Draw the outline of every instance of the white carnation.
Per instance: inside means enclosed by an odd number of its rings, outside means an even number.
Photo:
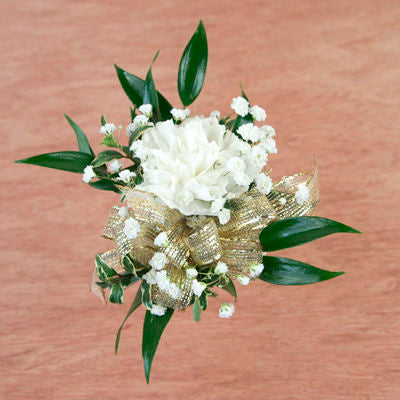
[[[89,183],[91,179],[95,177],[96,175],[94,171],[92,166],[88,165],[89,166],[86,166],[84,170],[82,179],[85,183]]]
[[[256,177],[255,182],[258,190],[262,193],[266,195],[269,194],[272,188],[273,183],[271,178],[263,173],[261,173]]]
[[[190,268],[186,269],[186,276],[188,279],[192,279],[196,277],[197,277],[198,273],[196,269],[194,268]]]
[[[150,266],[151,266],[157,270],[162,270],[167,263],[168,263],[168,259],[164,253],[159,252],[155,252],[152,258],[149,262]]]
[[[118,160],[114,160],[108,165],[110,170],[110,171],[114,173],[119,171],[122,166],[122,163]]]
[[[142,276],[143,281],[144,280],[150,285],[156,284],[157,280],[157,272],[153,267],[152,269]]]
[[[146,116],[147,117],[151,117],[153,108],[151,104],[143,104],[138,108],[140,112]]]
[[[233,198],[248,190],[249,185],[259,172],[254,166],[254,160],[250,157],[250,153],[242,156],[238,148],[241,140],[213,118],[198,117],[188,118],[179,125],[175,125],[172,120],[157,123],[155,127],[149,128],[141,140],[133,143],[131,148],[142,161],[143,174],[144,182],[135,188],[156,195],[161,202],[172,209],[176,209],[186,216],[196,215],[217,216],[220,211],[217,206],[221,198]],[[229,172],[241,170],[241,174]]]
[[[235,311],[235,306],[231,303],[223,303],[220,308],[219,311],[219,317],[222,318],[230,318],[233,314]]]
[[[190,113],[190,109],[179,109],[173,108],[170,112],[175,120],[178,121],[182,121],[189,117]]]
[[[255,278],[259,276],[264,269],[264,265],[262,264],[253,264],[250,268],[250,277]]]
[[[154,244],[159,247],[167,247],[169,243],[168,241],[168,237],[166,232],[162,232],[158,234],[154,240]]]
[[[266,111],[262,108],[256,105],[250,108],[250,113],[254,118],[257,121],[264,121],[266,118]]]
[[[118,215],[122,218],[126,218],[129,217],[130,214],[129,213],[128,207],[124,206],[122,207],[120,207],[118,211]]]
[[[125,220],[123,232],[124,232],[128,239],[135,239],[138,235],[139,234],[141,229],[140,224],[138,221],[131,217]]]
[[[249,111],[249,105],[248,101],[244,98],[240,96],[232,99],[231,107],[236,113],[237,114],[243,117],[247,115]]]
[[[224,274],[228,272],[228,265],[227,267],[226,263],[220,261],[216,266],[214,272],[217,274]]]
[[[216,111],[212,111],[210,114],[210,117],[215,118],[219,120],[220,118],[220,112],[218,110],[214,110]]]
[[[218,215],[219,221],[221,225],[225,225],[228,221],[229,222],[231,216],[231,212],[229,209],[223,208],[219,213]]]
[[[309,196],[309,190],[306,184],[307,183],[301,183],[297,186],[297,190],[295,194],[296,202],[300,205],[301,205],[308,200]]]
[[[116,129],[115,125],[112,123],[106,123],[105,125],[101,126],[99,133],[102,134],[106,135],[110,135],[113,134]]]
[[[151,310],[150,309],[151,314],[158,316],[162,316],[166,313],[167,309],[167,308],[161,305],[155,304],[153,304]]]
[[[135,173],[127,169],[120,172],[117,179],[124,182],[128,184],[136,175]]]
[[[192,288],[194,295],[200,297],[202,293],[206,287],[206,284],[202,282],[200,282],[195,279],[192,283]]]
[[[210,207],[211,212],[218,212],[223,208],[226,201],[224,198],[220,198],[215,200],[211,203],[211,209]]]
[[[249,281],[250,283],[250,278],[244,275],[238,275],[236,278],[239,283],[243,285],[248,285]]]

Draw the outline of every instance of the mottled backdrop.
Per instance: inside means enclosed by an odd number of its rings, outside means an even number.
[[[348,399],[395,400],[400,398],[399,194],[400,4],[397,0],[333,1],[221,1],[133,1],[1,0],[1,46],[1,254],[0,399],[174,399],[337,400]],[[192,321],[191,312],[176,313],[162,338],[153,367],[151,385],[146,387],[141,360],[141,328],[144,313],[142,309],[132,316],[123,334],[119,357],[113,355],[114,335],[129,305],[104,307],[89,291],[94,254],[106,250],[110,244],[100,237],[109,208],[120,200],[116,194],[94,190],[81,182],[81,176],[31,166],[11,164],[13,160],[38,153],[76,149],[74,134],[64,119],[64,111],[81,125],[98,151],[100,114],[104,113],[110,122],[128,124],[129,103],[116,78],[113,62],[143,77],[157,49],[162,49],[154,69],[156,85],[177,107],[179,103],[175,84],[180,54],[202,17],[209,37],[209,66],[204,88],[191,112],[205,114],[217,108],[228,113],[231,97],[238,95],[240,81],[253,102],[267,108],[268,122],[278,130],[279,155],[270,157],[274,178],[312,167],[313,156],[319,163],[322,201],[318,213],[361,229],[364,235],[336,235],[280,254],[334,270],[347,270],[347,274],[328,282],[304,287],[279,287],[257,282],[239,290],[237,311],[231,320],[219,320],[217,303],[212,303],[199,324]],[[128,304],[135,292],[126,295]]]

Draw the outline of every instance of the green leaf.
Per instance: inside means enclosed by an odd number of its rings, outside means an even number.
[[[133,122],[134,118],[135,120],[136,114],[136,105],[133,110],[130,106],[130,110],[131,122]]]
[[[243,89],[242,85],[240,84],[241,91],[242,93],[242,97],[248,101],[249,103],[249,100],[246,94]]]
[[[109,191],[113,191],[117,193],[121,193],[119,189],[114,185],[114,183],[107,179],[99,179],[99,180],[92,182],[89,183],[90,186],[96,189]]]
[[[104,151],[99,153],[96,157],[92,162],[92,166],[94,167],[98,167],[114,159],[119,159],[125,157],[120,152],[113,150],[106,150]]]
[[[144,125],[137,127],[132,133],[129,138],[129,148],[132,144],[132,143],[140,137],[142,132],[150,128],[152,126],[147,125],[148,126]]]
[[[145,81],[138,77],[129,73],[116,65],[115,64],[115,68],[122,87],[128,97],[137,108],[143,104],[144,88]],[[157,92],[160,112],[162,120],[167,120],[171,118],[170,112],[172,108],[172,106],[165,98],[161,93]]]
[[[194,321],[199,322],[200,320],[202,308],[200,302],[199,297],[196,296],[195,299],[193,306],[193,315]]]
[[[235,286],[232,280],[230,278],[228,282],[225,286],[221,286],[221,290],[222,289],[226,291],[235,298],[235,301],[237,301],[237,294]]]
[[[125,270],[130,273],[134,273],[135,269],[135,267],[133,263],[129,257],[127,255],[123,257],[122,263]]]
[[[299,261],[291,259],[278,257],[265,256],[263,259],[264,269],[259,278],[266,282],[279,285],[305,285],[331,279],[340,275],[344,274],[344,272],[333,272],[321,269]]]
[[[303,217],[298,217],[286,219],[274,222],[263,229],[259,236],[262,246],[265,251],[273,251],[296,246],[306,243],[331,234],[340,232],[355,233],[360,233],[359,231],[348,226],[332,220],[324,218],[312,216],[301,216]]]
[[[247,114],[247,115],[243,117],[239,115],[237,117],[235,120],[232,131],[235,133],[237,133],[237,131],[241,125],[249,123],[251,123],[254,121],[252,116],[250,115],[252,114]]]
[[[122,285],[120,281],[117,281],[119,282],[113,284],[109,295],[109,301],[112,303],[119,304],[123,304],[123,297],[124,293]]]
[[[119,145],[117,141],[113,135],[107,135],[102,139],[101,144],[106,146],[109,147],[115,148],[119,148]]]
[[[205,311],[207,309],[208,303],[208,296],[206,290],[204,290],[199,298],[200,305],[202,310]],[[197,298],[194,295],[195,299]]]
[[[208,57],[208,49],[206,32],[202,21],[200,21],[197,29],[184,50],[180,63],[178,74],[178,87],[179,95],[184,106],[191,105],[198,96],[202,88],[204,82]]]
[[[113,268],[109,267],[107,263],[102,259],[100,255],[97,254],[95,258],[96,269],[100,279],[105,282],[109,282],[109,278],[110,278],[117,275],[117,273]]]
[[[157,58],[159,53],[159,50],[155,56],[146,76],[145,85],[144,83],[143,104],[151,104],[153,107],[153,118],[155,121],[159,121],[161,116],[159,106],[158,97],[153,78],[152,73],[152,66]]]
[[[61,152],[56,152],[44,154],[39,155],[15,161],[17,163],[31,164],[34,165],[61,170],[77,173],[83,173],[84,169],[90,164],[94,157],[90,154],[81,152],[69,151],[63,151]]]
[[[107,124],[105,123],[107,123],[105,118],[103,114],[101,117],[101,125],[103,126]]]
[[[64,114],[65,117],[74,131],[75,132],[80,152],[89,154],[93,156],[94,156],[94,153],[85,134],[79,126],[66,114]]]
[[[142,295],[141,300],[146,309],[151,310],[153,303],[152,305],[151,292],[151,285],[150,285],[145,281],[143,279],[142,283],[141,288]]]
[[[157,349],[159,341],[164,330],[172,316],[174,311],[173,309],[167,309],[166,313],[162,316],[158,316],[154,315],[149,311],[146,312],[143,329],[142,347],[142,351],[143,361],[146,379],[147,383],[149,383],[150,375],[152,364],[153,359]]]
[[[124,327],[126,322],[132,313],[142,304],[141,301],[141,289],[139,288],[133,301],[124,320],[123,321],[118,331],[116,336],[115,347],[115,354],[117,354],[122,330]]]

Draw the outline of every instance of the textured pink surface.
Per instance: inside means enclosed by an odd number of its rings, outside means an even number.
[[[1,177],[1,254],[0,399],[262,399],[285,400],[400,399],[399,270],[399,159],[400,5],[398,1],[182,1],[40,1],[4,0],[0,3],[2,63],[0,108],[2,112]],[[141,361],[141,330],[143,309],[134,314],[123,333],[119,357],[113,355],[114,335],[129,305],[104,307],[89,291],[94,254],[107,249],[109,243],[100,237],[109,207],[118,202],[118,195],[94,190],[80,182],[80,176],[36,167],[12,164],[12,160],[44,152],[76,148],[75,139],[62,114],[66,112],[81,125],[93,143],[99,142],[99,118],[103,112],[110,122],[128,124],[129,102],[120,88],[113,67],[113,62],[143,77],[157,49],[162,49],[154,70],[157,87],[177,106],[176,75],[180,54],[201,17],[206,24],[210,45],[209,68],[204,89],[191,111],[205,114],[217,108],[228,113],[230,99],[238,94],[241,81],[253,102],[265,106],[278,134],[279,155],[270,158],[274,177],[311,168],[313,155],[319,162],[322,200],[318,214],[358,227],[364,235],[336,235],[281,254],[335,270],[345,270],[349,273],[329,282],[303,287],[278,287],[259,282],[240,289],[236,315],[228,321],[218,319],[216,303],[212,303],[199,324],[193,323],[190,312],[175,314],[163,337],[153,366],[151,386],[146,387]],[[128,303],[134,294],[133,290],[127,296]]]

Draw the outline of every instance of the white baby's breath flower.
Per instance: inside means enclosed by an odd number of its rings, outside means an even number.
[[[145,115],[137,115],[132,122],[132,123],[129,124],[126,129],[126,133],[129,137],[133,132],[134,134],[135,130],[142,126],[147,125],[151,125],[153,124],[149,122],[149,118]]]
[[[153,304],[151,310],[150,309],[151,314],[158,316],[162,316],[166,314],[167,308],[161,305],[155,304]]]
[[[230,159],[229,159],[226,165],[227,170],[233,173],[241,173],[245,170],[246,166],[246,164],[243,159],[242,159],[238,157],[234,157]]]
[[[263,148],[267,153],[275,154],[278,152],[277,149],[275,140],[270,137],[265,137],[261,139],[259,146]]]
[[[216,266],[214,272],[217,274],[224,274],[228,272],[228,265],[227,267],[226,263],[220,261]]]
[[[91,179],[95,177],[96,175],[94,171],[92,166],[91,165],[87,165],[84,170],[82,179],[85,183],[89,183]]]
[[[197,281],[199,280],[194,279],[192,283],[192,288],[194,295],[200,297],[202,293],[206,287],[206,284],[202,282]]]
[[[147,117],[151,117],[153,108],[151,104],[143,104],[138,108],[140,112],[146,116]]]
[[[112,160],[114,161],[110,162],[108,166],[109,166],[110,171],[114,173],[119,171],[122,166],[122,163],[118,160]]]
[[[232,99],[231,107],[236,113],[237,114],[243,117],[247,115],[249,111],[249,105],[248,101],[244,98],[240,96]]]
[[[250,278],[244,275],[238,275],[236,278],[239,283],[243,285],[248,285],[249,281],[250,283]]]
[[[152,269],[142,276],[142,279],[146,281],[149,285],[152,285],[157,283],[157,272],[153,267]]]
[[[161,270],[163,271],[158,271],[156,274],[156,282],[160,289],[164,291],[167,291],[169,287],[170,283],[170,281],[166,274],[167,274],[167,271],[165,270]]]
[[[110,135],[113,134],[116,129],[115,125],[112,123],[106,123],[105,125],[101,126],[99,133],[102,134],[106,135]]]
[[[285,205],[287,201],[286,198],[282,197],[279,199],[279,203],[282,205]]]
[[[276,132],[274,128],[272,126],[268,125],[265,125],[260,128],[260,129],[264,131],[266,135],[272,137],[276,136]]]
[[[124,182],[128,184],[136,175],[135,173],[127,169],[120,172],[117,179]]]
[[[182,121],[189,117],[190,113],[190,109],[179,109],[173,108],[170,112],[172,115],[175,121]]]
[[[229,209],[225,208],[224,208],[219,212],[218,217],[219,221],[221,225],[224,225],[229,222],[231,216],[231,212]]]
[[[295,194],[296,202],[300,205],[301,205],[308,200],[309,196],[309,190],[306,184],[307,183],[301,183],[297,186],[297,190]]]
[[[256,177],[255,182],[258,190],[262,193],[266,195],[269,194],[272,188],[273,183],[271,178],[263,173],[261,173]]]
[[[128,207],[124,206],[122,207],[120,207],[118,211],[118,215],[122,218],[126,218],[129,217],[130,214],[129,213]]]
[[[163,253],[159,252],[155,252],[152,258],[149,262],[149,265],[156,269],[157,270],[162,270],[168,262],[168,260],[167,256]]]
[[[124,232],[128,239],[134,239],[137,237],[141,230],[140,223],[135,219],[131,217],[125,220],[123,232]]]
[[[261,134],[260,129],[252,123],[247,123],[245,124],[244,124],[239,127],[237,132],[241,135],[244,140],[249,140],[252,142],[258,142],[260,139]]]
[[[252,148],[252,146],[244,141],[242,140],[238,140],[235,147],[239,151],[240,155],[240,156],[245,155],[251,152]]]
[[[168,237],[166,232],[162,232],[158,234],[154,240],[154,244],[159,247],[167,247],[169,243],[168,241]]]
[[[266,118],[266,113],[264,109],[256,105],[250,108],[250,114],[254,117],[256,121],[264,121]]]
[[[194,268],[190,268],[186,269],[186,276],[188,279],[192,279],[196,277],[197,277],[198,273],[196,269]]]
[[[264,265],[262,264],[253,264],[250,268],[250,276],[251,278],[255,278],[259,276],[264,269]]]
[[[244,173],[237,173],[235,174],[234,174],[233,178],[235,182],[236,183],[241,186],[248,188],[252,181],[252,180],[249,176]]]
[[[167,292],[173,299],[178,299],[181,294],[180,288],[174,283],[172,282],[170,282],[168,287]]]
[[[220,118],[220,112],[218,110],[214,110],[216,111],[212,111],[210,114],[210,117],[215,118],[219,120]]]
[[[259,145],[255,145],[257,146],[253,146],[251,151],[251,155],[254,161],[257,166],[258,170],[260,170],[267,164],[268,156],[268,155],[263,147]]]
[[[223,303],[220,308],[219,311],[219,317],[222,318],[230,318],[233,314],[235,311],[235,306],[231,303]]]

